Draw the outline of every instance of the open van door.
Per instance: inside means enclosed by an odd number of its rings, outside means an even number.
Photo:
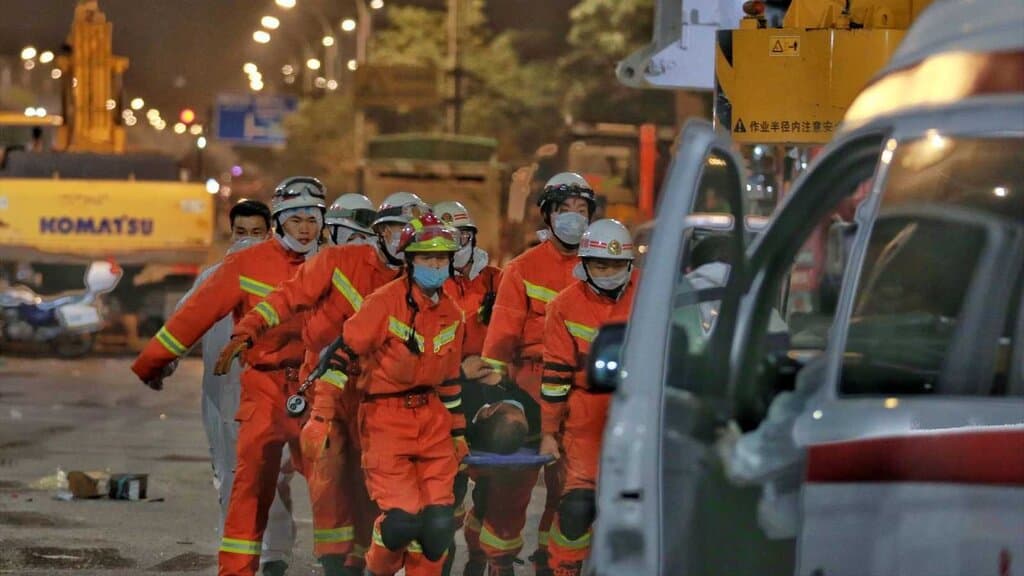
[[[603,337],[590,351],[603,367],[619,366],[617,378],[610,378],[607,369],[595,379],[616,390],[604,438],[590,574],[685,574],[689,576],[792,574],[796,563],[796,530],[787,506],[796,500],[790,489],[799,484],[803,464],[801,453],[789,442],[770,467],[730,466],[737,458],[737,440],[759,430],[776,395],[793,390],[796,376],[806,362],[824,350],[835,309],[833,298],[812,298],[812,305],[792,309],[787,305],[790,275],[801,247],[814,231],[831,224],[842,203],[861,199],[871,188],[883,149],[884,131],[852,133],[818,159],[815,167],[802,178],[765,233],[752,239],[746,224],[744,168],[730,141],[704,120],[687,123],[662,194],[642,280],[624,341]],[[729,233],[701,235],[717,219],[730,220]],[[772,440],[770,429],[760,438]]]

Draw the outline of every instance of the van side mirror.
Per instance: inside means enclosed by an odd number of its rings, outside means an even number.
[[[625,340],[626,328],[626,323],[617,323],[603,326],[591,344],[587,367],[587,378],[589,386],[595,391],[604,392],[611,392],[617,390],[620,380],[622,348]]]

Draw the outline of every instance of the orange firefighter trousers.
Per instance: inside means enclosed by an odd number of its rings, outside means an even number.
[[[310,416],[301,433],[302,454],[314,517],[314,552],[317,557],[329,554],[350,554],[347,564],[361,567],[364,563],[363,557],[371,542],[372,525],[379,512],[369,499],[360,462],[361,456],[357,426],[359,392],[353,388],[346,388],[340,402],[337,394],[323,394],[318,390],[314,398]],[[318,381],[316,386],[331,386],[328,382]]]
[[[527,469],[487,477],[482,498],[485,504],[483,518],[479,517],[475,508],[469,514],[465,523],[465,536],[471,556],[482,553],[490,558],[518,554],[523,547],[522,532],[525,525],[528,506],[540,472],[534,469]],[[546,492],[545,507],[538,528],[538,551],[547,551],[549,532],[556,513],[565,477],[565,471],[561,460],[543,469]],[[538,362],[525,363],[515,375],[516,383],[522,390],[539,390],[542,370],[542,364]],[[531,409],[539,410],[539,406],[527,406],[528,414]],[[539,430],[534,430],[532,421],[530,435],[536,434]],[[474,493],[474,501],[479,499]]]
[[[369,398],[361,404],[359,412],[359,429],[362,448],[362,463],[370,496],[382,512],[399,509],[411,514],[418,514],[428,505],[453,505],[453,486],[458,464],[451,434],[451,415],[436,394],[430,394],[425,405],[409,408],[404,397]],[[382,513],[376,520],[373,530],[373,540],[366,558],[368,570],[376,575],[392,575],[405,566],[415,574],[440,576],[445,558],[432,562],[423,556],[416,541],[403,550],[391,551],[384,546],[381,534]]]
[[[241,397],[236,419],[239,423],[236,470],[219,552],[219,576],[254,576],[258,570],[262,538],[271,504],[274,499],[283,446],[288,443],[294,456],[299,454],[299,420],[289,417],[285,410],[285,400],[298,386],[297,377],[288,375],[284,370],[262,371],[249,367],[241,375]],[[296,462],[296,466],[301,469],[301,462]]]
[[[600,458],[602,436],[606,421],[611,396],[607,394],[596,394],[573,388],[568,397],[569,415],[565,423],[562,444],[566,473],[566,480],[562,495],[572,490],[595,490]],[[587,557],[590,547],[591,531],[573,541],[563,535],[556,515],[549,546],[550,559],[549,564],[558,576],[578,576],[580,563]]]

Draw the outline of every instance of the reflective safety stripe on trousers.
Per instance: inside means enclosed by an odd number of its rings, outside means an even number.
[[[175,356],[182,356],[187,352],[187,348],[176,338],[168,331],[166,327],[161,327],[155,337],[165,348]]]
[[[222,539],[222,543],[219,550],[223,552],[250,555],[260,555],[261,549],[261,542],[229,538],[226,537]]]
[[[551,532],[550,537],[559,547],[570,550],[581,550],[590,546],[591,538],[591,532],[589,531],[579,538],[575,540],[571,540],[562,534],[559,526],[556,524]]]
[[[363,302],[363,298],[347,278],[339,269],[335,268],[332,277],[332,284],[335,288],[349,303],[354,311],[359,311]]]
[[[525,291],[528,297],[545,303],[545,304],[550,302],[557,296],[558,291],[550,289],[540,285],[534,284],[524,280]]]
[[[411,327],[393,316],[389,316],[389,331],[394,335],[403,340],[407,340],[409,336],[413,331]],[[423,350],[425,341],[422,335],[416,333],[415,337],[420,349]]]
[[[510,540],[504,540],[496,536],[489,528],[488,524],[485,522],[480,533],[480,542],[494,549],[502,551],[516,550],[523,546],[523,541],[521,534],[515,538]]]
[[[266,284],[255,279],[240,275],[239,278],[240,284],[240,288],[244,291],[262,298],[267,296],[274,290],[273,286]]]
[[[335,543],[348,542],[354,540],[354,528],[351,524],[337,528],[329,529],[314,529],[314,539],[316,543],[325,544],[331,544]]]

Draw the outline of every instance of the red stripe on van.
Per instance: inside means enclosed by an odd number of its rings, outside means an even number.
[[[806,478],[808,482],[831,483],[866,482],[935,482],[944,483],[1024,486],[1024,429],[947,433],[878,438],[834,443],[814,446],[809,449]]]

